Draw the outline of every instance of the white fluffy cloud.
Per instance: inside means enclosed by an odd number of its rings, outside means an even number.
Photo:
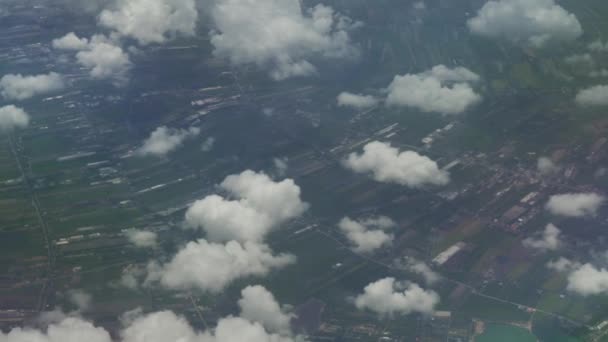
[[[560,237],[561,232],[556,226],[552,224],[548,224],[543,232],[540,237],[534,238],[530,237],[523,240],[523,245],[530,248],[541,250],[541,251],[554,250],[558,249],[562,243]]]
[[[586,89],[580,90],[576,96],[575,100],[578,104],[586,106],[604,106],[608,105],[608,85],[597,85]]]
[[[88,49],[80,51],[76,54],[77,61],[83,66],[89,69],[91,77],[98,79],[114,79],[119,84],[126,82],[126,74],[131,67],[131,63],[128,54],[124,52],[122,48],[109,42],[96,42],[90,44]]]
[[[599,268],[587,263],[588,264],[581,265],[569,274],[568,279],[568,290],[575,292],[584,296],[602,294],[608,292],[608,270],[603,268]]]
[[[0,131],[8,131],[12,130],[16,128],[23,128],[28,126],[30,119],[28,114],[22,109],[13,105],[9,105],[0,107]]]
[[[363,310],[366,309],[382,315],[387,315],[402,314],[406,315],[415,312],[427,314],[432,313],[439,300],[439,296],[433,291],[426,291],[416,284],[405,285],[397,283],[394,278],[385,278],[367,285],[364,289],[364,293],[359,295],[355,299],[355,303],[356,307]]]
[[[426,185],[446,185],[449,181],[449,174],[439,169],[437,163],[428,158],[412,151],[400,152],[397,148],[393,148],[390,144],[375,141],[367,144],[364,148],[363,154],[351,153],[344,163],[346,167],[358,173],[370,173],[376,181],[382,182],[395,183],[414,188],[420,187]]]
[[[606,42],[604,43],[603,41],[598,39],[589,44],[588,47],[589,50],[595,52],[604,52],[608,51],[608,42]]]
[[[546,157],[540,157],[537,162],[537,169],[541,175],[548,176],[548,175],[552,175],[560,171],[560,167],[553,162],[550,158]]]
[[[445,114],[458,114],[462,113],[475,104],[481,101],[481,96],[475,92],[470,83],[478,81],[480,79],[478,75],[467,69],[460,67],[453,69],[448,68],[443,65],[438,65],[432,69],[423,73],[415,74],[397,75],[388,87],[388,95],[385,103],[390,106],[398,106],[413,107],[425,112],[435,112]]]
[[[71,50],[78,51],[83,50],[88,48],[89,43],[88,39],[84,38],[79,38],[74,32],[70,32],[64,36],[53,40],[52,43],[53,48],[60,50]]]
[[[475,17],[471,18],[467,23],[471,32],[478,35],[493,38],[505,38],[519,43],[523,43],[538,47],[542,46],[549,42],[556,41],[571,41],[582,35],[583,31],[580,23],[574,14],[568,12],[552,0],[491,0],[480,9]]]
[[[558,258],[560,259],[550,261],[546,264],[547,268],[554,270],[558,272],[565,272],[574,270],[579,267],[582,266],[577,262],[575,262],[563,257]]]
[[[151,133],[150,137],[146,139],[141,147],[137,152],[143,156],[151,155],[158,156],[164,156],[173,151],[182,145],[186,139],[200,135],[200,128],[192,127],[188,129],[173,129],[165,126],[161,126]]]
[[[431,285],[435,283],[440,280],[440,276],[435,272],[425,263],[421,261],[410,258],[405,260],[405,264],[398,266],[404,267],[411,272],[421,275],[424,279],[427,284]]]
[[[110,335],[105,329],[96,327],[91,323],[78,318],[70,317],[65,319],[58,323],[49,325],[46,332],[30,329],[15,328],[5,335],[0,330],[0,341],[7,342],[80,342],[84,341],[91,342],[112,342]]]
[[[79,311],[85,311],[89,309],[91,305],[92,301],[92,296],[88,293],[82,290],[73,290],[68,292],[68,298],[71,303],[77,307]]]
[[[32,76],[24,76],[20,74],[10,74],[3,76],[0,80],[0,91],[3,97],[10,100],[24,100],[40,94],[44,94],[61,90],[65,88],[65,84],[61,75],[51,72],[52,73]]]
[[[293,256],[284,254],[274,255],[268,246],[252,242],[241,243],[234,241],[230,241],[224,244],[209,242],[202,239],[195,242],[190,242],[183,248],[168,263],[161,265],[152,262],[148,267],[148,272],[146,283],[150,284],[158,282],[165,287],[176,290],[185,289],[198,289],[205,292],[218,293],[235,280],[252,276],[264,276],[274,269],[283,267],[296,261]]]
[[[104,26],[115,30],[122,35],[136,39],[142,45],[153,43],[163,43],[168,39],[178,34],[188,36],[194,35],[198,16],[195,0],[118,0],[114,10],[107,9],[101,12],[99,19],[100,24]]]
[[[378,104],[378,99],[373,96],[369,95],[355,94],[347,92],[343,92],[338,95],[337,100],[338,105],[342,107],[351,107],[357,109],[363,109],[372,107]]]
[[[119,339],[113,340],[107,330],[95,326],[91,323],[80,318],[68,317],[61,313],[56,314],[54,319],[46,323],[51,323],[45,331],[29,328],[15,328],[6,334],[0,331],[0,341],[5,342],[126,342],[267,342],[305,342],[304,338],[295,335],[291,330],[289,324],[290,314],[285,313],[269,291],[260,286],[246,287],[242,293],[243,297],[239,302],[241,309],[241,316],[229,316],[220,318],[216,326],[204,331],[198,331],[184,318],[170,311],[162,311],[145,314],[139,308],[125,313],[121,316],[122,328],[118,333]],[[260,310],[256,312],[252,305],[259,305]]]
[[[300,197],[300,188],[289,178],[277,183],[265,174],[248,170],[236,175],[229,176],[221,183],[220,187],[238,199],[230,200],[217,195],[211,195],[194,203],[187,211],[185,216],[187,225],[190,227],[203,229],[207,234],[207,238],[213,241],[224,242],[232,240],[261,242],[271,230],[276,228],[281,224],[302,214],[308,209],[308,204],[303,202]]]
[[[84,67],[90,70],[91,77],[98,79],[108,79],[113,80],[116,85],[124,85],[127,81],[126,75],[132,66],[129,56],[116,42],[102,35],[95,35],[90,39],[80,38],[72,32],[61,38],[53,40],[53,47],[60,50],[78,51],[76,55],[77,62]]]
[[[551,196],[546,206],[546,209],[553,214],[568,217],[576,217],[595,216],[600,207],[605,201],[605,197],[594,193],[571,193],[569,194],[564,194]]]
[[[370,253],[386,245],[391,244],[395,235],[385,232],[385,229],[395,227],[395,223],[387,217],[380,217],[376,219],[360,221],[355,221],[346,216],[339,222],[338,226],[340,229],[346,236],[352,245],[352,249],[356,252],[361,253]]]
[[[184,318],[176,315],[172,312],[168,311],[162,311],[149,314],[144,316],[134,317],[133,321],[121,332],[122,342],[165,342],[172,341],[195,342],[202,341],[199,335]]]
[[[254,64],[270,70],[271,77],[277,80],[298,76],[308,76],[316,73],[316,69],[311,60],[317,58],[351,58],[358,55],[358,51],[350,42],[349,31],[354,25],[351,20],[335,12],[332,8],[322,5],[318,5],[310,9],[304,10],[299,0],[220,0],[212,7],[211,14],[217,31],[211,33],[211,41],[215,49],[214,52],[216,56],[227,58],[235,65]]]
[[[259,286],[249,286],[241,291],[242,298],[238,302],[241,312],[240,316],[253,322],[257,322],[263,325],[267,331],[275,333],[290,334],[291,328],[290,323],[294,315],[283,310],[272,294],[266,288]]]
[[[139,230],[135,229],[129,229],[125,232],[127,239],[137,247],[144,248],[149,248],[157,246],[158,242],[157,240],[158,236],[155,232]]]

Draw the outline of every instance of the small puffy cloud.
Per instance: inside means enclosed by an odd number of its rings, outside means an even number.
[[[608,105],[608,85],[597,85],[586,89],[580,90],[576,96],[575,100],[579,105],[588,106],[604,106]]]
[[[76,58],[78,63],[89,70],[90,76],[96,79],[112,79],[117,86],[124,85],[127,81],[127,74],[132,65],[128,54],[116,42],[109,38],[102,35],[95,35],[90,39],[80,38],[72,32],[63,37],[53,40],[53,48],[61,50],[70,50],[77,51]]]
[[[411,258],[407,258],[403,264],[399,264],[400,267],[403,267],[409,271],[417,274],[423,277],[425,281],[429,286],[435,283],[440,280],[440,276],[435,272],[425,263],[421,261]]]
[[[76,54],[76,58],[79,64],[89,69],[91,77],[98,79],[110,79],[114,80],[116,84],[124,84],[126,81],[126,74],[131,67],[130,59],[128,54],[124,52],[122,48],[108,41],[96,41],[90,43],[88,49],[82,50]]]
[[[475,104],[481,101],[481,96],[475,92],[470,83],[475,82],[479,80],[479,76],[468,69],[460,67],[454,69],[450,69],[440,64],[429,71],[417,74],[397,75],[388,87],[388,95],[386,99],[386,105],[393,106],[413,107],[425,112],[435,112],[445,114],[458,114],[462,113]]]
[[[363,221],[355,221],[346,216],[339,222],[338,226],[340,229],[346,236],[350,242],[354,251],[360,253],[370,253],[384,246],[391,244],[394,238],[394,235],[386,232],[383,230],[392,227],[396,224],[387,217],[381,217],[373,220]]]
[[[237,175],[228,176],[219,186],[238,200],[229,200],[217,195],[211,195],[194,203],[187,211],[185,217],[187,226],[204,230],[209,240],[223,242],[232,240],[261,242],[269,232],[276,228],[281,224],[302,214],[308,209],[308,204],[302,201],[300,197],[301,190],[291,178],[278,182],[273,181],[267,174],[247,170]]]
[[[596,78],[603,78],[608,77],[608,69],[601,69],[597,70],[593,70],[589,72],[589,77]]]
[[[546,209],[551,213],[555,215],[570,217],[576,217],[595,216],[597,212],[605,200],[605,197],[594,193],[570,193],[568,194],[564,194],[551,196],[551,197],[546,205]]]
[[[337,101],[338,105],[342,107],[351,107],[357,109],[364,109],[368,108],[373,107],[379,103],[378,99],[373,96],[369,95],[355,94],[347,92],[343,92],[337,96]]]
[[[560,167],[553,162],[550,158],[546,157],[540,157],[537,162],[537,169],[540,174],[544,176],[552,175],[557,173],[560,169]]]
[[[92,300],[92,296],[88,293],[82,290],[72,290],[68,292],[68,298],[71,303],[77,307],[79,311],[85,311],[89,309],[91,305]]]
[[[204,152],[209,152],[212,150],[215,145],[215,138],[211,137],[208,137],[203,143],[201,147],[201,150]]]
[[[10,100],[24,100],[40,94],[44,94],[59,91],[65,88],[65,84],[63,78],[58,73],[50,72],[52,73],[32,76],[24,76],[20,74],[10,74],[3,76],[0,80],[0,91],[3,97]]]
[[[292,342],[301,341],[301,339],[294,337],[271,333],[265,330],[263,326],[259,323],[250,321],[240,317],[229,317],[225,318],[222,318],[218,323],[214,331],[206,333],[202,341],[207,342],[231,342],[235,341],[276,342]]]
[[[216,56],[228,58],[234,65],[252,64],[270,70],[270,76],[277,81],[291,77],[315,75],[317,69],[310,60],[321,58],[352,58],[359,55],[358,49],[353,46],[350,40],[349,31],[356,25],[348,18],[337,13],[330,7],[318,5],[310,9],[304,10],[299,0],[219,0],[212,6],[211,13],[216,29],[211,35],[211,42]]]
[[[22,109],[13,105],[9,105],[0,107],[0,131],[10,131],[16,128],[24,128],[28,126],[30,119],[28,114]]]
[[[132,243],[137,247],[143,248],[147,248],[156,247],[158,243],[157,239],[158,237],[155,232],[139,230],[135,229],[128,229],[125,233],[128,240]]]
[[[40,330],[16,328],[5,334],[0,331],[0,341],[13,342],[78,342],[82,341],[93,342],[112,342],[110,335],[105,329],[96,327],[91,323],[75,317],[65,318],[59,323],[49,325],[45,333]]]
[[[184,318],[176,315],[172,312],[168,311],[161,311],[138,317],[132,317],[129,325],[121,332],[122,342],[167,342],[172,341],[195,342],[202,341],[199,335]]]
[[[147,284],[158,282],[164,287],[177,290],[192,289],[198,289],[205,292],[217,293],[236,280],[253,276],[264,276],[274,269],[281,268],[294,262],[295,258],[287,254],[274,255],[268,246],[252,242],[241,243],[234,241],[230,241],[224,244],[214,243],[202,239],[188,243],[168,263],[161,265],[152,262],[148,267]]]
[[[152,43],[162,43],[174,36],[178,35],[190,36],[194,35],[198,16],[195,0],[118,0],[114,10],[107,9],[101,12],[99,19],[100,24],[104,26],[112,29],[124,36],[134,38],[139,44],[144,45]]]
[[[345,160],[344,165],[353,171],[359,173],[370,173],[376,181],[401,184],[409,187],[416,188],[426,185],[446,185],[449,181],[449,174],[439,169],[437,163],[428,158],[412,151],[400,152],[397,148],[393,148],[390,144],[375,141],[369,143],[365,146],[362,154],[353,153]]]
[[[563,257],[558,258],[560,259],[550,261],[546,264],[547,268],[554,270],[558,272],[565,272],[575,270],[575,269],[580,267],[581,265],[579,263],[575,262]]]
[[[200,133],[200,128],[192,127],[188,129],[173,129],[165,126],[161,126],[151,133],[150,137],[146,139],[141,147],[137,151],[139,155],[146,156],[150,155],[159,156],[164,156],[178,148],[189,138],[198,136]]]
[[[272,294],[265,287],[259,286],[249,286],[241,291],[242,298],[238,302],[239,306],[241,310],[240,317],[247,319],[253,322],[257,322],[263,325],[267,331],[275,333],[290,334],[291,329],[290,324],[291,320],[294,316],[293,314],[286,312],[280,306]]]
[[[591,55],[587,53],[583,54],[577,54],[571,55],[565,58],[564,60],[567,64],[592,67],[595,65],[595,61]]]
[[[442,82],[477,82],[481,80],[480,76],[466,68],[462,67],[450,68],[443,65],[437,65],[430,70],[419,74],[422,76],[431,77],[438,80]]]
[[[286,174],[288,167],[288,159],[286,158],[275,158],[274,157],[273,162],[276,172],[277,175],[282,177]]]
[[[0,330],[0,341],[7,342],[112,342],[231,342],[239,341],[250,342],[305,342],[303,337],[294,335],[289,326],[290,315],[284,313],[279,304],[275,300],[273,295],[261,286],[253,286],[243,290],[243,298],[239,301],[242,311],[240,316],[230,316],[219,318],[215,327],[211,327],[205,331],[198,331],[185,318],[170,311],[161,311],[144,314],[140,308],[122,314],[120,320],[123,326],[117,334],[118,338],[114,341],[105,329],[96,327],[90,322],[74,317],[67,317],[58,311],[55,320],[49,321],[48,328],[44,331],[31,328],[15,328],[5,334]],[[257,313],[253,305],[260,305]]]
[[[438,294],[433,291],[426,291],[416,284],[412,284],[406,285],[397,283],[395,279],[390,277],[379,280],[368,285],[364,289],[364,293],[359,295],[355,299],[355,303],[356,307],[362,310],[369,310],[381,315],[388,315],[401,314],[405,315],[416,312],[426,314],[432,313],[439,300]]]
[[[608,270],[602,268],[598,268],[588,263],[578,267],[568,275],[568,290],[569,290],[584,296],[604,294],[608,292]]]
[[[53,48],[60,50],[72,50],[77,51],[84,50],[88,48],[89,43],[88,39],[84,38],[79,38],[74,32],[70,32],[64,36],[53,40],[52,43]]]
[[[523,43],[537,47],[540,47],[550,42],[571,41],[576,39],[582,35],[583,31],[582,27],[575,15],[567,11],[552,0],[490,0],[478,12],[476,16],[468,20],[467,24],[470,31],[475,34],[491,38],[502,38],[511,40],[517,43]]]
[[[523,245],[530,248],[541,250],[541,251],[554,250],[558,249],[562,243],[560,237],[561,232],[556,226],[552,224],[548,224],[543,232],[540,237],[534,238],[530,237],[523,240]]]
[[[608,42],[605,42],[605,43],[598,39],[589,44],[588,47],[589,50],[595,52],[607,52],[608,50]]]

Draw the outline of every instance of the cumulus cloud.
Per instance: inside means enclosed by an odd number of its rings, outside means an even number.
[[[541,250],[541,251],[554,250],[558,249],[562,243],[560,237],[561,232],[556,226],[552,224],[548,224],[543,232],[540,237],[535,238],[531,237],[523,240],[523,245],[530,248]]]
[[[162,43],[174,36],[179,35],[190,36],[194,35],[198,16],[195,0],[118,0],[115,10],[105,9],[99,16],[99,21],[101,25],[115,30],[122,35],[136,39],[140,45],[144,45],[152,43]]]
[[[275,158],[274,157],[273,162],[276,172],[278,176],[283,176],[286,174],[288,167],[288,158]]]
[[[83,50],[88,48],[89,43],[88,39],[84,38],[79,38],[74,32],[70,32],[64,36],[53,40],[52,43],[53,48],[60,50],[71,50],[78,51]]]
[[[128,229],[125,233],[128,240],[132,243],[137,247],[143,248],[147,248],[156,247],[158,243],[157,240],[158,236],[155,232],[139,230],[135,229]]]
[[[89,309],[91,305],[92,301],[92,296],[88,293],[83,290],[72,290],[68,292],[68,298],[71,303],[77,307],[79,311],[85,311]]]
[[[211,137],[208,137],[203,143],[201,147],[201,150],[204,152],[210,152],[213,148],[215,144],[215,138]]]
[[[356,307],[362,310],[369,310],[381,315],[388,315],[401,314],[405,315],[416,312],[426,314],[432,313],[439,300],[438,294],[433,291],[426,291],[416,284],[412,284],[406,285],[398,283],[394,278],[384,278],[365,286],[363,294],[358,295],[355,299],[355,303]]]
[[[560,171],[560,167],[553,162],[550,158],[546,157],[540,157],[537,162],[537,169],[540,174],[544,176],[552,175]]]
[[[517,43],[523,43],[537,47],[540,47],[550,42],[571,41],[576,39],[582,35],[583,31],[582,27],[575,15],[567,11],[552,0],[490,0],[478,12],[476,16],[468,20],[467,24],[471,32],[478,35],[493,38],[502,38],[511,40]]]
[[[165,287],[176,290],[193,289],[198,289],[205,292],[217,293],[237,279],[254,276],[264,276],[274,269],[281,268],[296,261],[294,256],[284,254],[274,255],[268,246],[253,242],[240,243],[236,241],[230,241],[224,244],[211,242],[201,239],[189,243],[183,248],[168,263],[161,265],[152,262],[148,267],[147,284],[152,284],[158,282]]]
[[[385,232],[385,229],[395,227],[395,223],[389,217],[380,217],[376,219],[364,221],[357,221],[353,220],[348,217],[344,217],[339,223],[338,226],[340,229],[346,236],[350,242],[354,251],[360,253],[370,253],[384,246],[391,244],[395,235]]]
[[[163,342],[172,341],[195,342],[202,341],[199,335],[184,318],[176,315],[172,312],[168,311],[161,311],[142,316],[132,318],[130,324],[121,332],[122,342]]]
[[[417,274],[423,277],[425,281],[429,286],[435,283],[440,280],[440,276],[435,272],[425,263],[421,261],[417,260],[413,258],[406,258],[405,260],[397,262],[397,267],[404,268],[409,271]]]
[[[95,35],[90,39],[80,38],[72,32],[61,38],[53,40],[53,47],[60,50],[67,50],[78,51],[76,55],[76,59],[79,64],[88,69],[91,77],[97,79],[108,79],[113,81],[115,85],[119,86],[124,85],[127,81],[127,74],[132,65],[128,54],[116,42],[109,38],[102,35]]]
[[[275,333],[290,334],[291,330],[290,324],[291,320],[295,315],[281,308],[272,293],[265,288],[259,285],[257,286],[249,286],[241,291],[242,298],[238,302],[241,311],[240,316],[253,322],[257,322],[263,325],[267,331]]]
[[[144,142],[137,152],[139,155],[146,156],[150,155],[159,156],[164,156],[178,148],[189,138],[198,136],[200,133],[200,128],[192,127],[188,129],[175,129],[164,126],[160,126],[154,131],[151,134]]]
[[[564,61],[568,64],[575,65],[579,65],[592,67],[595,65],[595,61],[591,55],[587,53],[583,54],[576,54],[566,57]]]
[[[608,105],[608,85],[598,85],[588,88],[580,90],[576,96],[575,101],[579,104],[585,106],[604,106]]]
[[[0,107],[0,131],[10,131],[17,128],[24,128],[28,126],[30,119],[28,114],[22,109],[13,105],[9,105]]]
[[[572,291],[581,295],[585,296],[602,294],[608,292],[608,271],[604,268],[598,268],[588,263],[578,267],[568,275],[568,290]]]
[[[546,209],[553,214],[568,217],[576,217],[595,216],[597,212],[605,200],[605,197],[594,193],[570,193],[568,194],[564,194],[551,196],[546,206]]]
[[[369,95],[355,94],[347,92],[343,92],[338,95],[337,100],[338,105],[342,107],[351,107],[357,109],[364,109],[368,108],[373,107],[379,103],[378,99],[373,96]]]
[[[105,329],[96,327],[91,323],[75,317],[67,317],[59,323],[49,325],[45,332],[39,330],[16,328],[12,330],[6,335],[0,331],[0,340],[8,342],[27,342],[31,341],[42,342],[74,342],[78,341],[97,342],[112,342],[110,335]]]
[[[355,172],[360,173],[368,173],[372,175],[375,180],[380,182],[395,183],[414,188],[421,187],[425,185],[446,185],[449,181],[449,174],[439,169],[437,163],[428,158],[412,151],[400,152],[397,148],[393,148],[390,144],[375,141],[369,143],[365,146],[362,154],[353,153],[345,160],[344,165]]]
[[[232,240],[261,242],[267,234],[281,224],[302,214],[308,209],[308,204],[302,201],[300,197],[300,187],[296,185],[292,179],[275,182],[265,174],[248,170],[236,175],[228,176],[219,186],[237,199],[230,200],[218,195],[211,195],[194,203],[187,211],[185,216],[187,225],[193,228],[199,228],[205,231],[208,239],[218,242],[224,242]]]
[[[77,61],[83,66],[89,69],[91,77],[98,79],[113,79],[117,85],[126,83],[126,74],[131,67],[131,63],[128,54],[124,52],[122,48],[109,42],[96,42],[89,44],[90,48],[85,50],[79,51],[76,55]]]
[[[211,16],[217,29],[210,35],[215,55],[224,58],[228,58],[234,65],[255,64],[270,71],[270,75],[275,81],[297,76],[308,76],[316,73],[316,68],[311,61],[317,58],[351,58],[358,55],[358,50],[351,43],[349,32],[356,24],[346,17],[337,13],[330,7],[318,5],[313,8],[304,10],[299,0],[222,0],[216,2],[211,11]]]
[[[24,76],[20,74],[10,74],[3,76],[0,80],[0,91],[3,97],[10,100],[23,100],[42,94],[59,91],[65,88],[65,84],[63,78],[58,73],[50,72],[52,73],[32,76]]]
[[[558,272],[564,272],[571,271],[581,266],[579,263],[575,262],[563,257],[558,258],[560,259],[550,261],[546,264],[547,268],[554,270]]]
[[[479,76],[468,69],[460,67],[453,69],[448,68],[442,65],[438,65],[432,69],[423,73],[415,74],[397,75],[388,87],[388,95],[386,99],[386,104],[390,106],[398,106],[413,107],[425,112],[435,112],[445,114],[458,114],[462,113],[475,104],[481,101],[481,96],[475,92],[470,83],[480,80]]]
[[[604,52],[608,51],[608,42],[605,42],[605,43],[598,39],[589,44],[588,47],[589,50],[595,52]]]
[[[589,76],[593,78],[601,78],[608,77],[608,69],[601,69],[597,70],[593,70],[589,72]]]

